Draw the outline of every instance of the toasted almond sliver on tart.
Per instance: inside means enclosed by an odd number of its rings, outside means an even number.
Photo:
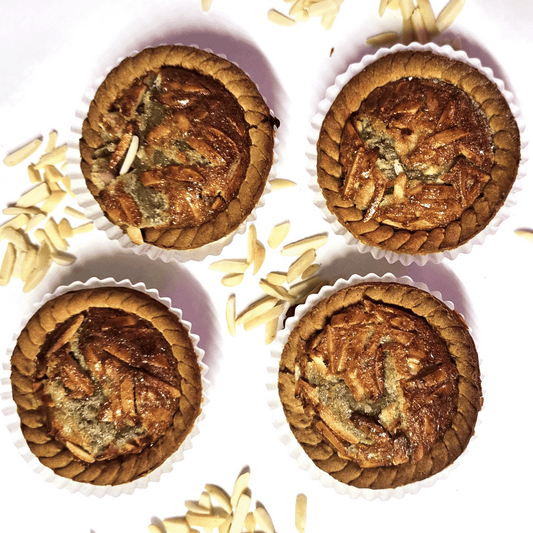
[[[125,174],[129,171],[138,151],[139,143],[139,136],[133,135],[130,142],[124,161],[120,169],[119,174],[121,176]]]
[[[17,150],[9,154],[5,157],[3,161],[6,166],[15,166],[17,165],[29,157],[40,147],[42,143],[42,139],[38,138],[28,143]]]

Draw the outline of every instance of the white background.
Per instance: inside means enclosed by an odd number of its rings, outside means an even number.
[[[531,455],[532,289],[533,244],[514,235],[516,229],[533,227],[533,188],[527,162],[526,174],[509,218],[480,246],[453,261],[406,267],[358,253],[332,233],[328,246],[320,250],[321,274],[329,280],[366,273],[408,275],[451,300],[473,327],[481,361],[485,401],[475,439],[446,478],[416,493],[384,501],[340,496],[302,471],[276,436],[266,399],[266,381],[270,352],[259,329],[230,338],[224,325],[224,305],[231,291],[220,284],[220,275],[206,269],[211,260],[178,264],[150,260],[124,250],[98,230],[73,238],[70,250],[78,258],[72,267],[54,266],[40,286],[30,294],[23,294],[18,279],[0,290],[0,355],[5,365],[6,350],[23,317],[44,294],[62,285],[96,276],[145,282],[179,307],[199,338],[209,370],[209,403],[192,448],[160,481],[128,496],[98,498],[58,489],[35,474],[21,457],[4,423],[0,428],[0,531],[37,531],[63,533],[145,532],[152,521],[185,513],[184,500],[197,498],[205,483],[216,483],[229,490],[242,468],[250,467],[252,498],[267,507],[279,532],[295,531],[293,518],[295,494],[303,492],[309,497],[308,532],[339,531],[440,531],[501,528],[505,531],[532,531],[530,510],[532,466]],[[326,33],[317,20],[291,28],[279,28],[266,19],[269,7],[288,8],[282,0],[214,0],[210,12],[202,13],[199,0],[127,0],[121,1],[24,0],[4,3],[0,20],[0,156],[55,128],[65,143],[84,92],[120,58],[144,47],[165,43],[194,44],[226,56],[250,74],[280,121],[278,177],[294,180],[298,187],[268,195],[256,221],[259,237],[264,243],[273,224],[289,219],[292,224],[290,240],[329,230],[309,192],[305,153],[311,117],[337,75],[375,49],[366,45],[365,38],[383,30],[400,28],[398,14],[378,18],[378,0],[345,0],[333,29]],[[528,0],[467,0],[464,10],[445,36],[460,35],[466,50],[495,72],[515,95],[526,124],[532,120],[531,67],[533,3]],[[261,273],[234,290],[239,310],[261,295],[257,281],[269,271],[287,268],[277,251],[267,250],[267,260]],[[1,207],[12,204],[29,186],[24,165],[20,168],[0,168]],[[221,256],[225,258],[245,257],[247,236],[239,234]],[[436,12],[445,2],[433,1]]]

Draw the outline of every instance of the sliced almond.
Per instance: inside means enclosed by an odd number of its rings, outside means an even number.
[[[256,520],[253,511],[249,511],[246,517],[244,524],[244,530],[242,531],[250,532],[250,533],[255,531],[256,529]]]
[[[244,323],[244,327],[245,331],[249,331],[258,327],[264,325],[273,320],[279,317],[286,309],[286,303],[280,303],[272,308],[250,320]]]
[[[0,233],[6,228],[10,228],[18,230],[25,227],[31,218],[25,213],[20,213],[0,226]]]
[[[53,251],[51,255],[51,260],[55,263],[62,266],[68,266],[74,263],[76,258],[74,255],[66,253],[62,251]]]
[[[44,225],[44,229],[52,242],[55,248],[63,251],[68,249],[68,243],[60,234],[58,226],[56,222],[53,218],[49,218]]]
[[[381,46],[395,42],[399,39],[399,33],[392,31],[386,31],[388,32],[383,32],[370,37],[366,41],[368,45],[375,46]]]
[[[137,227],[133,226],[128,226],[127,230],[127,234],[130,239],[134,244],[139,245],[143,245],[144,241],[141,229]]]
[[[43,171],[43,176],[45,180],[49,183],[56,183],[61,181],[63,175],[55,166],[51,165],[45,165]]]
[[[119,175],[123,175],[127,173],[130,169],[137,154],[138,149],[139,145],[139,136],[133,135],[130,142],[124,161],[119,171]]]
[[[153,523],[148,525],[148,529],[149,533],[166,533],[159,524],[153,524]]]
[[[264,533],[275,533],[275,530],[273,522],[269,514],[264,507],[258,506],[254,509],[253,513],[258,525]]]
[[[196,513],[189,511],[186,513],[186,517],[187,521],[191,527],[201,527],[207,530],[211,530],[219,526],[227,519],[228,515],[225,511],[219,508],[215,508],[211,513]]]
[[[250,471],[243,471],[237,478],[234,484],[230,499],[231,504],[232,508],[236,507],[240,497],[247,489],[249,484],[250,476]]]
[[[431,5],[430,0],[417,0],[417,5],[419,10],[422,17],[423,22],[427,32],[428,32],[429,36],[433,36],[437,34],[438,30],[436,25],[436,21],[433,9]]]
[[[67,175],[63,175],[61,179],[61,183],[62,183],[64,187],[72,198],[75,198],[76,196],[71,186],[71,178]]]
[[[289,284],[296,280],[316,259],[316,252],[314,249],[310,249],[305,252],[289,266],[286,279]]]
[[[407,20],[411,17],[415,7],[414,4],[413,0],[400,0],[400,9],[402,16],[403,20]]]
[[[257,274],[264,262],[266,255],[265,246],[258,240],[256,240],[255,245],[254,259],[253,274]]]
[[[304,270],[304,271],[301,275],[301,280],[305,280],[313,276],[317,273],[320,268],[320,264],[314,263]]]
[[[277,248],[284,240],[287,236],[289,232],[290,228],[290,222],[286,221],[273,227],[267,240],[268,246],[273,249]]]
[[[3,214],[15,216],[21,214],[26,214],[32,216],[37,214],[41,212],[39,208],[31,206],[29,207],[12,206],[3,209]]]
[[[38,213],[32,217],[30,219],[25,227],[26,232],[30,232],[46,220],[47,216],[45,213]]]
[[[185,517],[173,517],[162,520],[162,523],[168,533],[191,533],[191,529]]]
[[[93,230],[94,228],[94,223],[92,222],[88,222],[88,223],[75,227],[72,228],[73,234],[76,235],[89,232]]]
[[[317,276],[315,276],[290,286],[288,291],[294,303],[299,303],[304,299],[310,294],[315,291],[326,283],[326,282]]]
[[[233,519],[228,533],[241,533],[243,529],[245,520],[249,510],[251,502],[250,496],[244,491],[240,496],[235,506],[235,510],[233,515]]]
[[[27,251],[24,255],[24,263],[23,263],[20,277],[23,282],[26,282],[27,278],[34,271],[37,260],[38,251],[35,246],[29,246]]]
[[[320,0],[309,5],[308,4],[307,10],[310,17],[320,17],[324,15],[329,14],[336,12],[337,8],[337,4],[332,0]]]
[[[278,178],[270,180],[270,182],[271,188],[273,192],[289,188],[297,186],[296,185],[296,183],[292,181],[284,179],[283,179]]]
[[[445,31],[455,20],[459,14],[462,10],[465,4],[465,0],[451,0],[444,7],[440,12],[436,19],[436,26],[439,32]]]
[[[533,242],[533,231],[529,230],[515,230],[515,235],[516,235],[527,240],[531,242]]]
[[[42,139],[38,138],[28,143],[17,150],[11,153],[5,157],[3,161],[6,166],[15,166],[17,165],[29,157],[40,147],[42,143]]]
[[[17,206],[22,207],[26,207],[35,206],[38,204],[43,202],[49,198],[51,192],[47,183],[46,182],[42,182],[26,193],[21,196],[16,203]]]
[[[273,342],[277,335],[279,322],[279,316],[266,323],[265,328],[265,345],[269,345]]]
[[[391,0],[380,0],[380,4],[378,12],[379,16],[380,17],[382,17],[384,15],[387,8]]]
[[[69,206],[65,206],[63,210],[64,213],[75,218],[77,218],[81,220],[87,220],[87,218],[84,213],[80,211]]]
[[[38,183],[42,181],[42,177],[40,172],[37,168],[36,170],[33,164],[29,164],[27,168],[28,176],[30,183]]]
[[[245,260],[238,260],[221,260],[211,263],[208,268],[214,271],[233,274],[243,273],[249,268],[249,263]]]
[[[186,500],[184,503],[186,508],[194,514],[210,514],[212,510],[212,508],[201,505],[200,502],[192,500]]]
[[[273,308],[280,300],[276,297],[268,296],[263,298],[252,304],[243,312],[236,318],[236,325],[239,326],[249,321],[262,314],[269,309]]]
[[[228,274],[224,276],[221,280],[222,285],[226,287],[234,287],[240,284],[244,279],[244,274],[238,273],[234,274]]]
[[[247,238],[247,260],[248,264],[252,264],[254,262],[256,249],[257,234],[257,230],[255,224],[251,224],[248,229]]]
[[[58,228],[60,236],[65,240],[72,237],[74,235],[73,231],[72,226],[68,219],[64,218],[62,218],[58,224]]]
[[[231,336],[236,336],[236,298],[233,293],[228,299],[226,305],[226,319],[227,327],[228,331]]]
[[[16,259],[17,255],[17,250],[15,246],[11,241],[7,245],[2,262],[0,269],[0,286],[6,286],[10,281],[13,274]]]
[[[212,0],[202,0],[202,11],[206,12],[210,9],[212,4]]]
[[[267,19],[272,22],[280,26],[288,26],[286,27],[294,26],[298,23],[296,20],[286,15],[275,9],[270,9],[267,13]]]
[[[55,149],[57,142],[58,135],[57,131],[53,130],[49,133],[48,137],[47,144],[45,148],[45,152],[50,152]]]
[[[217,485],[211,484],[206,484],[205,489],[222,509],[223,508],[226,512],[231,513],[233,509],[230,498],[226,491]]]
[[[412,19],[413,29],[417,42],[422,44],[426,44],[429,40],[429,35],[427,31],[419,8],[417,7],[413,12],[411,19]]]
[[[296,498],[295,513],[295,525],[298,533],[304,533],[306,528],[307,512],[307,498],[305,494],[299,493]]]
[[[95,459],[92,455],[87,452],[80,447],[66,440],[66,446],[71,452],[75,456],[85,462],[90,463],[94,463]]]
[[[276,298],[288,301],[291,301],[291,297],[288,291],[283,287],[278,285],[274,285],[265,280],[261,280],[259,283],[260,288],[268,295],[272,296]]]
[[[266,276],[266,280],[269,284],[283,286],[284,284],[287,280],[287,273],[272,271],[273,272],[269,272]]]
[[[281,249],[281,255],[286,256],[299,256],[311,249],[316,250],[326,244],[328,240],[328,234],[319,234],[296,241],[286,245]]]
[[[26,252],[28,251],[29,246],[26,234],[19,229],[15,229],[11,227],[6,227],[1,230],[0,237],[7,240],[13,244],[19,251]]]
[[[56,209],[57,207],[65,197],[67,193],[64,191],[55,191],[50,194],[48,199],[42,204],[41,208],[44,213],[50,213]]]
[[[66,160],[65,159],[68,146],[66,144],[55,148],[51,151],[43,154],[35,165],[35,169],[43,169],[47,165],[55,165],[61,163]]]

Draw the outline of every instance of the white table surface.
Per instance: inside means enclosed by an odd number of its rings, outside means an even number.
[[[207,269],[211,261],[178,263],[155,262],[126,251],[97,230],[72,239],[70,251],[78,257],[72,267],[54,267],[35,291],[24,295],[18,279],[0,289],[0,352],[4,352],[25,313],[47,293],[62,285],[96,276],[141,281],[172,300],[199,336],[209,370],[209,403],[192,448],[160,481],[130,495],[99,498],[56,488],[33,472],[22,458],[3,423],[0,428],[0,531],[39,531],[61,533],[142,533],[152,521],[185,513],[183,501],[197,498],[205,483],[216,483],[229,490],[242,468],[250,467],[252,498],[267,508],[279,533],[295,531],[293,520],[295,495],[301,491],[309,497],[308,532],[339,531],[439,531],[501,528],[505,531],[531,531],[531,424],[529,413],[533,353],[529,334],[533,326],[532,243],[514,235],[516,229],[533,227],[533,186],[527,172],[509,217],[483,245],[452,261],[407,267],[356,252],[334,233],[318,257],[327,280],[367,273],[407,275],[454,302],[475,330],[483,377],[484,404],[475,438],[447,477],[416,493],[386,501],[344,497],[319,483],[298,467],[278,438],[267,407],[265,382],[270,353],[261,329],[229,337],[224,322],[224,305],[232,290],[220,285],[220,275]],[[266,19],[269,7],[288,8],[282,0],[214,0],[210,12],[202,13],[199,0],[94,0],[90,2],[24,0],[4,3],[0,23],[0,157],[34,137],[57,129],[60,143],[65,142],[84,91],[122,57],[143,47],[166,43],[194,44],[224,55],[238,64],[255,80],[280,122],[278,177],[294,180],[298,187],[268,195],[256,221],[258,236],[264,243],[273,224],[289,219],[292,223],[291,240],[329,230],[309,192],[305,153],[310,121],[326,89],[347,66],[374,50],[366,45],[365,38],[385,29],[398,29],[400,20],[393,14],[378,18],[378,0],[346,0],[332,30],[325,32],[316,19],[292,28],[279,28]],[[467,0],[464,10],[445,36],[460,36],[469,53],[494,71],[515,95],[526,124],[532,123],[531,68],[533,3],[528,0]],[[239,310],[261,295],[258,276],[287,266],[277,252],[267,250],[267,260],[260,274],[235,289]],[[13,203],[29,186],[24,167],[0,170],[1,208]],[[238,235],[221,256],[227,258],[243,257],[246,252],[246,235]],[[437,12],[445,3],[434,0],[432,5]]]

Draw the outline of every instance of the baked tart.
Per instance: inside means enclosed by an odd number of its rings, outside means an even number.
[[[146,49],[124,60],[110,72],[95,93],[82,126],[80,143],[81,170],[88,188],[107,218],[138,244],[147,243],[163,249],[178,250],[196,249],[230,235],[250,214],[262,195],[273,161],[275,120],[256,86],[244,72],[226,59],[194,47],[169,45]]]
[[[317,180],[329,211],[348,232],[362,244],[399,254],[426,255],[457,249],[484,230],[502,207],[516,179],[521,157],[519,128],[507,101],[495,83],[469,63],[430,50],[404,49],[377,58],[352,77],[340,91],[324,117],[317,143]]]
[[[188,331],[177,315],[162,303],[143,292],[127,287],[96,287],[70,291],[48,301],[32,316],[20,334],[11,357],[11,380],[13,397],[20,419],[22,433],[32,453],[58,476],[93,485],[120,485],[141,478],[154,470],[178,450],[191,431],[201,410],[202,389],[200,364]]]
[[[337,290],[317,303],[297,320],[281,351],[278,376],[278,391],[284,414],[294,436],[310,459],[318,468],[346,486],[362,489],[392,489],[424,480],[442,471],[461,455],[473,434],[482,399],[479,365],[476,349],[463,318],[434,296],[422,289],[398,282],[364,281]]]

